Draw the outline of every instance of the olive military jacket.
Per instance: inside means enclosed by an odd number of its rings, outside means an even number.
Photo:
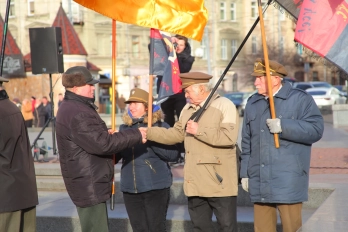
[[[175,144],[184,141],[185,147],[184,186],[185,196],[216,197],[236,196],[238,192],[237,167],[236,156],[236,143],[239,125],[236,108],[232,102],[226,98],[214,95],[206,110],[202,115],[198,122],[199,127],[196,135],[189,134],[185,132],[185,125],[193,113],[203,106],[204,102],[197,106],[190,104],[186,104],[182,111],[178,121],[175,124],[173,128],[166,129],[166,128],[153,127],[148,129],[147,139],[165,144]]]

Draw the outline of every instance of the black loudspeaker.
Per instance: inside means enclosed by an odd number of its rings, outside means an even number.
[[[32,74],[55,73],[64,73],[63,53],[63,49],[61,31],[61,27],[48,27],[46,28],[29,28],[30,45],[31,53]]]

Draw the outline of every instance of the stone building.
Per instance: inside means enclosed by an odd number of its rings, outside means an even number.
[[[28,28],[52,26],[57,16],[57,12],[61,7],[65,12],[78,38],[86,51],[81,54],[69,54],[64,50],[65,69],[69,67],[67,63],[76,61],[89,62],[97,67],[95,72],[101,76],[106,83],[102,87],[98,95],[104,96],[103,100],[108,99],[112,62],[112,35],[112,20],[91,10],[85,8],[70,0],[29,0],[25,1],[17,0],[11,0],[9,24],[8,28],[23,54],[27,56],[30,52]],[[209,19],[205,29],[203,40],[199,41],[190,40],[192,53],[196,58],[191,71],[203,71],[213,74],[216,82],[236,52],[258,16],[257,0],[206,0],[205,5],[209,13]],[[343,84],[344,78],[335,68],[331,69],[302,53],[294,42],[294,33],[295,25],[293,21],[287,17],[285,13],[270,4],[264,16],[266,37],[270,59],[278,60],[288,68],[290,76],[302,80],[322,80],[334,84]],[[148,48],[150,32],[149,28],[145,28],[120,22],[116,22],[117,41],[116,46],[116,61],[117,91],[127,97],[130,89],[136,86],[141,88],[148,89],[149,79],[149,55]],[[219,88],[220,92],[238,91],[247,91],[253,88],[253,79],[250,75],[255,58],[263,56],[262,42],[259,23],[252,33],[229,70]],[[0,9],[5,9],[7,0],[0,0]],[[21,88],[26,85],[19,85],[17,89]],[[27,85],[32,85],[27,79]],[[35,89],[42,88],[36,85]],[[60,88],[55,94],[61,91]],[[267,0],[263,0],[264,5]]]

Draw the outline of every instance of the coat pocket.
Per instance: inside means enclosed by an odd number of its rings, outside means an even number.
[[[223,177],[219,171],[218,168],[222,163],[219,157],[209,154],[201,154],[199,158],[197,160],[196,164],[204,166],[204,167],[209,174],[210,178],[212,178],[213,181],[219,184],[221,184],[223,181]]]

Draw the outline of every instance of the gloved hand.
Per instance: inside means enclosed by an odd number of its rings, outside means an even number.
[[[241,181],[242,187],[247,193],[248,191],[248,178],[242,178]]]
[[[267,119],[266,122],[268,126],[271,133],[280,133],[282,132],[281,123],[280,119],[278,118],[274,118],[276,119]]]

